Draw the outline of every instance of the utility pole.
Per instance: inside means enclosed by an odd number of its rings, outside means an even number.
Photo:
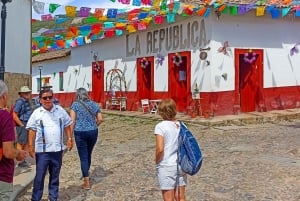
[[[6,20],[7,14],[6,7],[6,3],[13,1],[11,0],[1,0],[2,4],[1,15],[1,52],[0,69],[0,80],[3,80],[4,82],[5,66],[5,43],[6,25]]]

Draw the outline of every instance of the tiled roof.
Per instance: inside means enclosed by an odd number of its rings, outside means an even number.
[[[56,59],[66,57],[70,55],[71,54],[71,50],[69,49],[62,49],[64,50],[60,50],[48,52],[36,55],[32,57],[32,63],[42,62],[43,61]]]

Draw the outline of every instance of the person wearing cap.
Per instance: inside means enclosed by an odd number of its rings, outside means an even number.
[[[6,84],[0,79],[0,120],[1,118],[0,125],[0,201],[9,201],[12,193],[13,193],[13,179],[15,167],[14,162],[14,158],[18,161],[23,161],[27,154],[28,153],[22,150],[18,150],[14,147],[15,137],[14,123],[13,119],[11,115],[7,109],[8,93],[8,88]]]
[[[31,105],[30,106],[31,89],[27,86],[22,86],[19,91],[18,93],[20,97],[15,101],[15,103],[13,113],[13,118],[15,122],[16,126],[17,138],[17,149],[19,150],[23,150],[28,151],[28,132],[26,129],[26,125],[29,118],[32,112]],[[18,166],[23,167],[29,167],[29,163],[25,160],[18,164]]]

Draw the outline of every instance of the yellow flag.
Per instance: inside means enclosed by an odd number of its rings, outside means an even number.
[[[259,6],[258,8],[257,6],[256,12],[256,16],[264,16],[265,8],[265,6]]]
[[[66,15],[70,17],[75,17],[76,15],[76,11],[77,7],[73,6],[65,6]]]
[[[129,33],[133,33],[137,31],[135,27],[133,25],[129,24],[128,26],[127,24],[127,30]]]
[[[148,17],[146,18],[145,18],[141,21],[147,25],[152,21],[152,17]]]
[[[159,7],[162,0],[153,0],[153,7]]]

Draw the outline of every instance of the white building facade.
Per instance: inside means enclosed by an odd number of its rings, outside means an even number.
[[[34,63],[32,83],[33,91],[37,94],[39,73],[37,66],[43,65],[43,78],[47,77],[50,84],[54,86],[54,91],[60,99],[66,100],[66,104],[70,104],[76,89],[80,87],[84,87],[91,91],[91,96],[104,107],[110,104],[112,97],[126,97],[126,110],[138,110],[141,98],[154,99],[173,98],[177,103],[179,112],[194,112],[196,103],[197,113],[214,115],[235,114],[241,112],[262,111],[300,107],[300,93],[299,89],[300,77],[300,54],[295,50],[300,42],[299,33],[300,33],[299,20],[291,17],[273,19],[269,16],[256,17],[252,11],[242,16],[221,15],[218,19],[214,14],[207,17],[194,16],[177,19],[176,23],[159,26],[151,26],[147,30],[117,37],[102,39],[86,45],[72,49],[70,55],[62,58]]]

